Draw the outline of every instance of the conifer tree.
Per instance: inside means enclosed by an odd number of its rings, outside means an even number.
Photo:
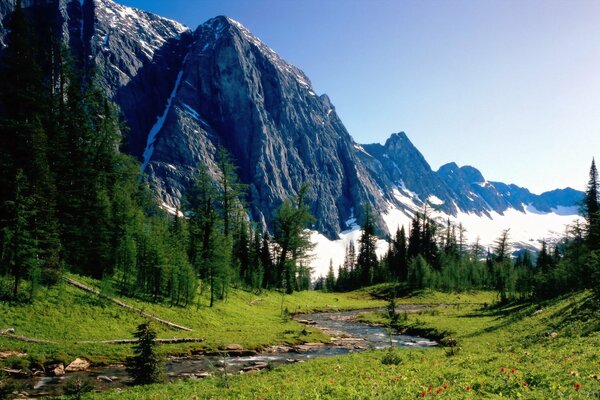
[[[361,286],[367,286],[373,283],[373,275],[378,265],[378,261],[376,253],[376,240],[374,219],[371,207],[369,203],[365,204],[364,219],[361,236],[359,240],[359,248],[357,258],[356,266],[358,273],[358,281]]]
[[[306,198],[308,190],[308,186],[304,183],[300,188],[296,197],[292,199],[286,199],[277,211],[275,221],[275,232],[274,241],[277,243],[279,252],[277,266],[277,287],[285,287],[287,294],[295,291],[297,267],[298,263],[306,259],[310,251],[314,246],[310,240],[310,235],[304,230],[310,225],[314,219],[306,202]]]
[[[165,382],[164,362],[156,349],[156,333],[148,321],[139,325],[134,335],[138,339],[134,347],[134,356],[127,360],[127,370],[129,374],[133,379],[133,384],[138,385],[142,385]]]
[[[327,275],[325,279],[325,288],[327,292],[331,292],[335,291],[336,281],[333,269],[333,263],[331,259],[330,262],[329,267]]]
[[[592,160],[589,175],[589,179],[585,194],[583,209],[587,224],[587,239],[588,245],[591,250],[600,250],[600,198],[598,193],[599,187],[598,172],[595,164],[595,160]]]

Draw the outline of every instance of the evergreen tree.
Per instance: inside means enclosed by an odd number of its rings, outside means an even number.
[[[50,120],[50,109],[47,105],[52,102],[50,88],[43,84],[43,72],[39,64],[39,52],[36,46],[35,34],[28,23],[21,5],[21,1],[17,1],[15,9],[6,25],[9,29],[7,37],[8,46],[3,53],[0,75],[12,77],[0,81],[0,168],[4,171],[0,175],[0,229],[16,230],[10,224],[10,206],[15,200],[16,186],[20,185],[19,191],[30,200],[31,213],[34,217],[32,234],[37,244],[36,256],[40,263],[42,280],[47,283],[55,283],[60,277],[60,242],[58,234],[58,224],[55,207],[56,195],[54,178],[48,161],[50,150],[43,122]],[[23,192],[23,187],[27,187],[27,193]],[[17,183],[17,176],[22,180]]]
[[[587,239],[588,245],[591,250],[600,250],[600,207],[598,191],[599,187],[598,174],[595,163],[595,160],[592,160],[589,175],[589,179],[585,195],[583,210],[587,225]]]
[[[401,281],[406,281],[408,269],[407,258],[407,248],[405,231],[403,226],[397,229],[395,236],[390,245],[390,251],[388,255],[388,263],[390,271],[395,278]]]
[[[335,289],[336,285],[336,281],[333,269],[333,263],[331,259],[330,262],[329,267],[327,275],[325,279],[325,288],[327,292],[333,292]]]
[[[361,236],[359,240],[359,247],[356,265],[358,276],[358,281],[361,286],[367,286],[373,283],[373,275],[378,265],[378,261],[376,253],[376,244],[377,238],[375,235],[375,226],[371,206],[367,203],[365,206],[364,215],[364,219]]]
[[[149,321],[139,325],[133,335],[137,338],[137,342],[133,349],[134,355],[127,360],[127,371],[132,378],[135,385],[143,385],[147,384],[160,383],[165,381],[164,362],[156,349],[156,332],[151,328]]]
[[[279,254],[276,273],[277,277],[276,281],[278,287],[285,287],[287,294],[291,293],[295,290],[297,267],[298,263],[306,259],[308,252],[315,246],[311,243],[309,235],[305,230],[314,219],[306,202],[308,186],[303,184],[299,190],[297,196],[293,199],[286,199],[277,211],[275,221],[275,233],[274,240],[278,246]]]
[[[35,212],[32,198],[27,194],[29,189],[27,180],[23,172],[18,170],[16,180],[16,191],[14,201],[7,201],[4,205],[8,215],[7,223],[2,230],[2,244],[0,261],[2,261],[3,269],[12,275],[14,282],[12,292],[13,297],[17,298],[20,282],[27,277],[30,271],[36,267],[39,250],[37,242],[35,239]]]
[[[544,274],[548,274],[553,264],[552,257],[548,254],[546,241],[542,239],[542,247],[538,255],[536,263],[536,267],[539,272]]]

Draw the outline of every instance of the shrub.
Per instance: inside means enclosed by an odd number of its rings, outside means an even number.
[[[398,350],[394,348],[389,348],[385,353],[381,361],[382,364],[387,365],[398,365],[402,363],[402,359],[400,355]]]

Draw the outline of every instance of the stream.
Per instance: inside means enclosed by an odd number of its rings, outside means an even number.
[[[414,347],[418,348],[436,346],[436,342],[419,337],[407,335],[390,335],[386,328],[357,322],[356,317],[361,313],[370,312],[374,310],[354,310],[348,311],[297,315],[293,319],[308,326],[319,328],[332,338],[332,343],[308,343],[294,346],[280,345],[272,346],[261,352],[243,351],[232,351],[227,355],[202,355],[182,358],[178,357],[168,357],[165,364],[169,380],[184,379],[197,379],[216,374],[228,374],[249,373],[276,366],[307,361],[316,358],[348,354],[353,352],[371,349],[379,349],[389,347],[391,342],[393,346],[409,348]],[[119,365],[105,367],[91,368],[87,371],[71,373],[60,377],[48,376],[40,376],[19,380],[27,385],[23,391],[30,397],[58,396],[62,394],[65,382],[76,377],[91,379],[97,392],[128,386],[129,378],[124,367]],[[410,312],[418,310],[421,306],[401,306],[398,312]]]

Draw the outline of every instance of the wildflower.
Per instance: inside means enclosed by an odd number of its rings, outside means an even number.
[[[524,388],[528,386],[528,384],[525,380],[523,383],[522,381],[522,387]]]
[[[515,368],[511,368],[510,370],[511,374],[515,374],[516,370]]]
[[[505,367],[501,367],[500,370],[501,372],[505,372],[506,370],[506,368]]]
[[[582,385],[582,384],[578,382],[577,381],[574,385],[575,390],[578,391],[579,391]]]
[[[445,389],[448,389],[448,385],[449,384],[445,383],[441,386]]]
[[[425,397],[427,394],[425,390],[422,390],[419,395],[421,396],[419,397]]]
[[[444,389],[441,387],[437,389],[437,393],[439,394],[443,392]]]
[[[466,386],[465,390],[467,391],[471,391],[472,390],[472,386],[468,385],[469,386]]]
[[[571,370],[569,373],[569,375],[574,376],[579,376],[579,372],[574,370]]]

